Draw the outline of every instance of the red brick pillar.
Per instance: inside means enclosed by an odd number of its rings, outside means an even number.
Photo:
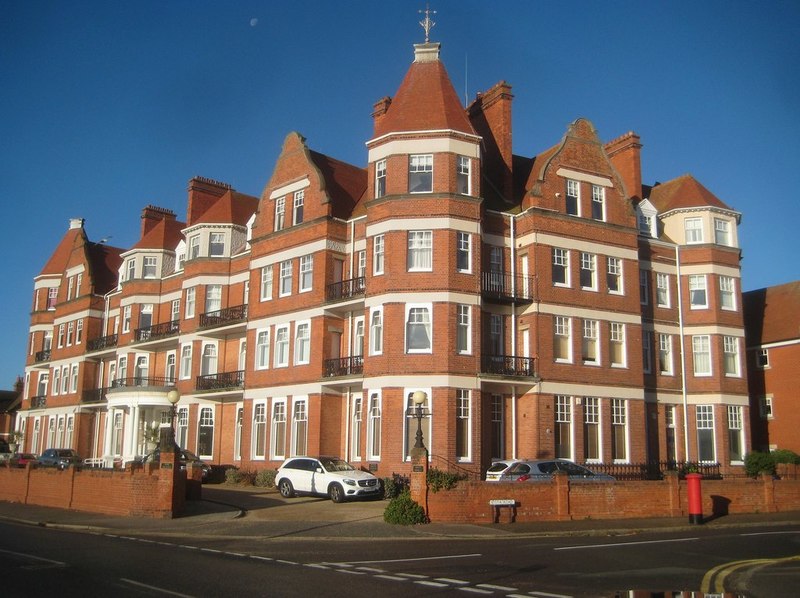
[[[156,508],[164,517],[171,518],[177,517],[183,512],[186,499],[186,473],[180,469],[180,461],[177,454],[177,447],[174,440],[174,431],[168,427],[161,427],[160,449],[159,478],[162,484],[163,492],[160,503]]]
[[[664,478],[668,494],[669,516],[672,517],[679,517],[682,513],[681,507],[680,484],[678,473],[675,471],[668,471],[664,473]]]
[[[428,453],[426,448],[412,448],[410,453],[412,468],[410,482],[410,492],[411,498],[423,508],[426,518],[428,517],[428,485],[427,481],[428,463]]]
[[[775,502],[775,496],[774,479],[772,475],[764,473],[762,473],[760,477],[764,486],[764,504],[763,508],[764,512],[777,512],[778,508]]]
[[[570,520],[571,518],[569,499],[569,478],[566,472],[558,471],[553,475],[553,484],[555,485],[556,501],[556,514],[557,520]]]

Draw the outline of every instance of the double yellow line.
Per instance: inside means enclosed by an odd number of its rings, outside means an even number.
[[[701,592],[706,593],[721,593],[725,592],[725,581],[729,575],[741,569],[750,567],[754,569],[759,569],[771,565],[775,565],[793,561],[800,561],[800,555],[796,556],[774,559],[754,559],[730,562],[716,567],[710,570],[704,575],[701,586]]]

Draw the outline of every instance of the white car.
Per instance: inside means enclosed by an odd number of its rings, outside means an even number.
[[[380,480],[370,473],[355,469],[352,465],[341,459],[333,457],[314,457],[302,456],[287,459],[277,470],[275,482],[280,494],[287,499],[297,494],[305,494],[327,496],[334,502],[339,503],[349,498],[372,496],[379,496],[382,490]]]

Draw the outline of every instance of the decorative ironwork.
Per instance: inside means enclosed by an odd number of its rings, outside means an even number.
[[[34,358],[35,358],[35,362],[39,362],[48,361],[51,359],[51,355],[52,351],[49,349],[36,352]]]
[[[486,271],[482,273],[481,282],[481,290],[484,297],[500,301],[511,301],[524,302],[528,303],[534,301],[534,278],[530,276],[513,275],[501,272]]]
[[[529,357],[502,355],[484,355],[482,361],[482,372],[488,374],[523,377],[532,377],[536,376],[535,365],[535,358]]]
[[[110,387],[102,387],[102,388],[83,390],[81,398],[81,402],[86,403],[97,403],[106,401],[106,395]]]
[[[116,347],[118,342],[118,334],[113,334],[93,339],[87,342],[87,347],[88,351],[92,351],[103,350],[103,349]]]
[[[31,408],[46,408],[46,399],[47,399],[46,395],[37,395],[30,398]]]
[[[160,377],[130,377],[126,378],[119,378],[112,381],[111,389],[131,387],[165,387],[174,386],[175,382],[174,378]]]
[[[244,387],[245,370],[239,370],[238,371],[218,373],[198,376],[196,379],[196,390],[218,390],[240,388]]]
[[[214,327],[242,322],[247,319],[247,305],[239,305],[201,314],[199,320],[199,326],[202,328]]]
[[[337,377],[359,375],[363,373],[363,356],[352,356],[348,357],[335,359],[329,359],[324,361],[324,366],[323,377]]]
[[[139,328],[135,330],[135,339],[137,342],[144,341],[155,340],[179,334],[179,320],[174,320],[143,328]]]
[[[336,301],[348,299],[359,296],[365,295],[365,277],[357,277],[328,285],[326,291],[326,301]]]

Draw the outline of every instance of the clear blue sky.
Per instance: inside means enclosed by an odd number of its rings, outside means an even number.
[[[412,44],[424,41],[419,22],[424,1],[349,1],[233,2],[202,0],[116,1],[0,0],[0,197],[4,215],[6,258],[0,265],[5,286],[0,332],[0,388],[8,388],[23,371],[33,282],[74,217],[84,217],[91,241],[110,236],[110,244],[127,248],[138,240],[140,210],[150,203],[174,210],[182,220],[186,209],[186,183],[194,174],[225,181],[241,192],[259,195],[269,178],[285,135],[294,129],[305,136],[311,148],[363,167],[374,101],[395,93],[413,57]],[[643,179],[648,184],[690,173],[727,204],[742,213],[743,289],[748,290],[800,279],[797,232],[800,215],[800,1],[629,1],[500,2],[439,0],[430,4],[437,12],[431,39],[442,43],[442,56],[456,89],[470,98],[501,80],[509,81],[514,91],[514,152],[528,157],[556,143],[574,118],[588,117],[606,141],[633,129],[643,138]]]

